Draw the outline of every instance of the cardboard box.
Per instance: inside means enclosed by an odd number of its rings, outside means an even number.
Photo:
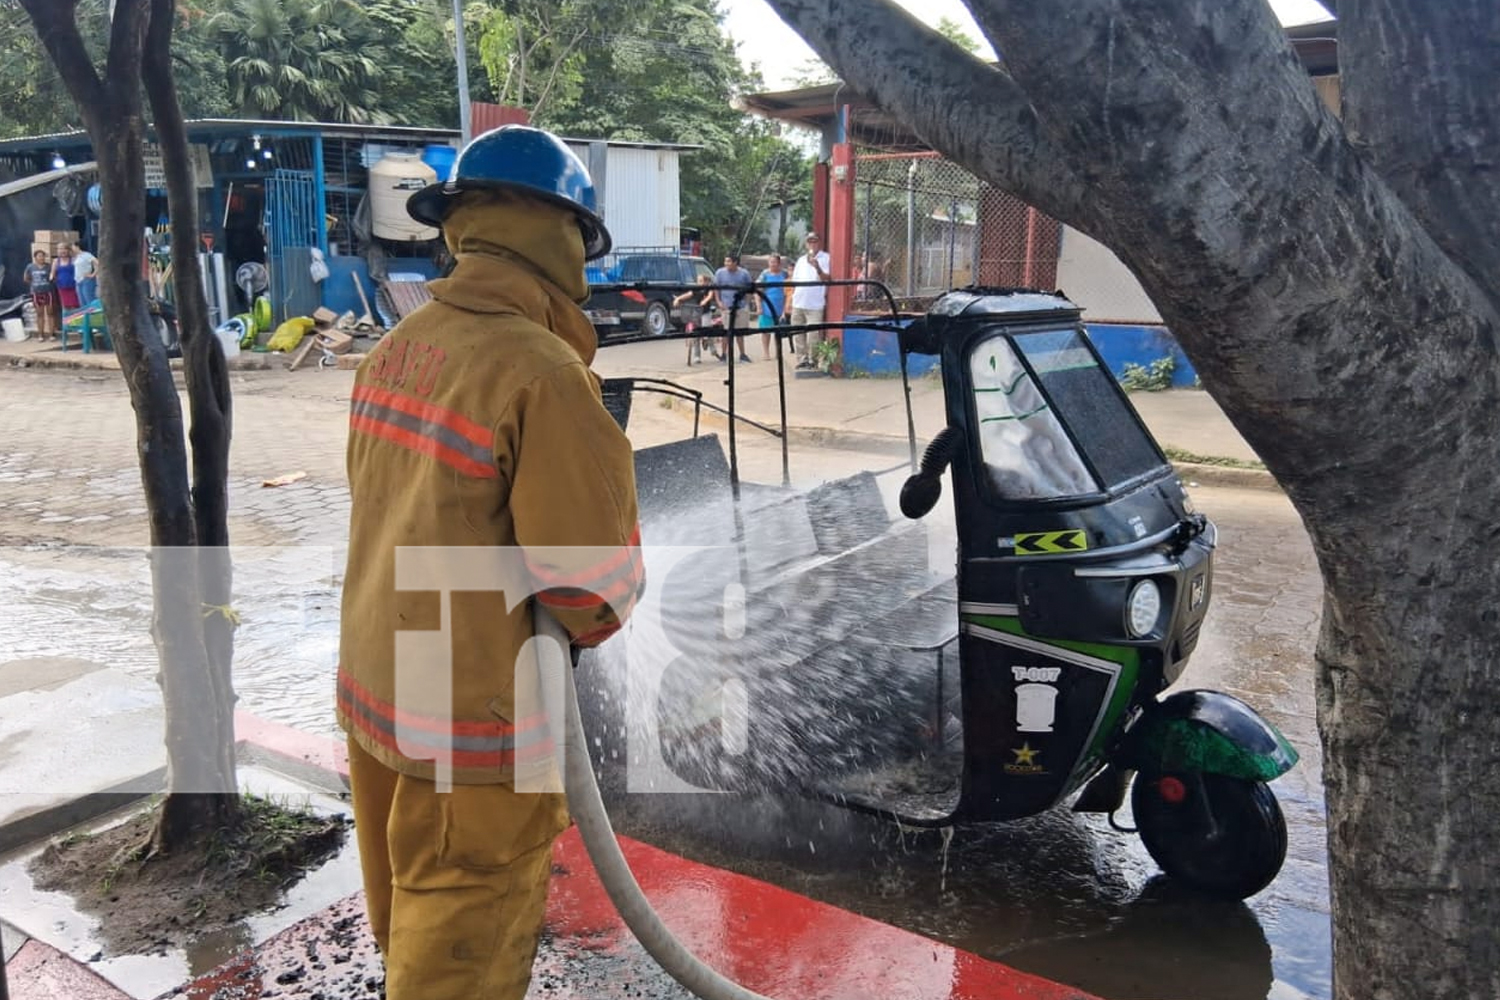
[[[71,231],[37,230],[34,234],[33,243],[54,245],[63,244],[69,245],[79,241],[78,233]]]
[[[338,314],[331,310],[325,307],[321,307],[313,312],[312,317],[319,327],[328,327],[333,325],[338,319]]]
[[[314,335],[318,340],[319,346],[324,348],[334,354],[348,354],[353,348],[353,337],[346,333],[336,330],[321,330]]]

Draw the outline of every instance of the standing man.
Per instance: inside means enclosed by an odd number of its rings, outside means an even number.
[[[620,628],[643,587],[631,446],[602,404],[600,381],[590,369],[597,335],[579,306],[589,295],[583,264],[611,247],[586,167],[559,139],[541,129],[507,125],[476,138],[460,153],[451,179],[419,191],[407,204],[414,219],[439,228],[456,264],[450,276],[429,284],[433,299],[401,322],[360,365],[353,390],[347,464],[352,504],[337,683],[338,719],[347,735],[355,822],[370,925],[385,961],[388,1000],[523,1000],[541,929],[555,837],[569,824],[563,795],[517,792],[516,769],[548,764],[552,750],[546,722],[516,710],[517,661],[533,632],[530,594],[559,619],[577,646],[597,645]],[[416,584],[405,568],[415,562],[425,571]]]
[[[755,325],[755,317],[758,313],[758,300],[751,289],[754,282],[750,274],[740,267],[740,258],[738,254],[726,254],[723,266],[715,273],[714,282],[721,287],[715,292],[726,332],[724,340],[724,360],[732,347],[731,340],[737,340],[740,362],[750,363],[752,359],[746,353],[743,333],[733,334]]]
[[[827,286],[793,287],[790,305],[790,320],[793,325],[824,323],[827,295]],[[809,233],[805,239],[806,254],[799,257],[792,273],[792,282],[831,281],[831,262],[828,253],[821,249],[821,240],[817,233]],[[810,369],[816,367],[811,355],[811,350],[825,339],[825,330],[816,330],[795,336],[796,352],[799,356],[798,369]]]
[[[89,252],[79,243],[73,245],[75,274],[80,304],[85,308],[98,299],[97,288],[97,258]]]

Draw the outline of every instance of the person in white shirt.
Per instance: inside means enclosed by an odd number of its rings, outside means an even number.
[[[73,246],[73,254],[78,295],[81,305],[86,307],[92,302],[98,299],[97,270],[97,258],[86,250],[81,244],[75,242]]]
[[[795,287],[787,300],[786,315],[793,326],[808,324],[820,324],[824,322],[827,296],[827,286]],[[831,261],[828,253],[822,250],[820,237],[815,233],[809,233],[805,238],[806,253],[798,258],[792,273],[792,282],[826,281],[831,279]],[[816,366],[811,356],[811,349],[825,339],[825,330],[816,330],[795,334],[795,351],[799,358],[796,368],[809,369]]]

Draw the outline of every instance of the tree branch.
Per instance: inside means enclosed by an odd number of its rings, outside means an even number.
[[[1350,1],[1339,23],[1339,66],[1345,124],[1351,139],[1431,233],[1434,239],[1483,285],[1500,273],[1500,241],[1494,227],[1500,216],[1500,106],[1496,100],[1496,52],[1500,45],[1500,6],[1492,2],[1434,3],[1429,0]]]
[[[103,85],[91,60],[77,27],[76,18],[77,0],[19,0],[30,18],[36,32],[86,123],[103,103]]]
[[[1087,192],[1064,150],[1040,128],[1032,103],[1005,72],[979,60],[886,0],[851,0],[832,6],[824,0],[767,0],[771,5],[856,92],[912,127],[923,140],[978,175],[1059,219],[1079,217]]]
[[[545,84],[535,101],[532,108],[533,115],[541,116],[542,108],[554,85],[560,70],[568,58],[587,35],[587,29],[580,29],[573,37],[564,48],[562,53],[554,61]]]
[[[1020,0],[970,0],[977,20],[1004,54],[1013,79],[1032,97],[1046,130],[1083,162],[1091,196],[1080,212],[1062,220],[1096,233],[1134,272],[1224,409],[1296,499],[1328,494],[1324,476],[1352,477],[1401,468],[1414,476],[1438,455],[1472,448],[1486,436],[1500,402],[1493,361],[1500,316],[1483,289],[1455,265],[1344,136],[1338,122],[1322,104],[1264,0],[1073,0],[1061,7]],[[1351,442],[1348,426],[1378,426],[1395,405],[1412,432],[1397,443],[1374,434]],[[1370,384],[1389,384],[1388,366],[1399,356],[1404,378],[1399,399],[1369,393]],[[1409,353],[1410,336],[1422,336],[1426,350]],[[1458,385],[1467,386],[1462,409],[1453,400]]]

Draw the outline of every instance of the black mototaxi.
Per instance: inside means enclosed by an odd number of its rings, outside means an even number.
[[[790,488],[783,347],[802,327],[775,330],[781,427],[753,426],[782,440],[782,485],[741,483],[736,456],[737,415],[734,355],[726,365],[728,462],[711,434],[644,449],[636,460],[648,576],[663,593],[693,594],[668,616],[689,668],[666,672],[650,698],[659,717],[652,752],[694,787],[809,795],[925,828],[1028,817],[1069,801],[1076,811],[1116,814],[1133,780],[1132,814],[1147,850],[1168,875],[1213,893],[1244,897],[1267,886],[1285,859],[1287,828],[1267,783],[1294,766],[1298,755],[1276,729],[1236,697],[1207,690],[1166,691],[1183,673],[1211,603],[1215,526],[1195,510],[1179,478],[1088,338],[1078,307],[1060,294],[1020,289],[971,288],[942,295],[921,317],[881,317],[858,324],[898,333],[911,462],[798,491]],[[918,460],[909,368],[921,356],[937,356],[947,422]],[[697,540],[684,527],[729,545],[729,556],[654,574],[650,567],[653,538],[679,545]],[[958,553],[954,564],[933,570],[921,519],[935,509],[948,473]],[[630,392],[667,392],[707,407],[700,394],[661,380],[633,379],[604,386],[625,425]],[[755,642],[723,642],[720,616],[702,610],[728,586],[745,594],[740,632]],[[908,472],[898,503],[907,520],[890,520],[877,478]]]
[[[1169,874],[1240,897],[1261,890],[1279,870],[1287,846],[1281,812],[1265,783],[1292,767],[1297,754],[1273,727],[1237,698],[1207,690],[1160,695],[1179,678],[1196,644],[1211,600],[1215,527],[1194,508],[1181,482],[1089,340],[1078,307],[1061,295],[1022,290],[976,288],[947,293],[902,333],[902,353],[939,355],[948,421],[901,492],[902,513],[921,518],[939,499],[941,471],[950,470],[959,544],[957,586],[965,761],[957,820],[1006,819],[1033,814],[1058,803],[1094,779],[1074,808],[1113,813],[1135,771],[1134,817],[1148,849]]]

